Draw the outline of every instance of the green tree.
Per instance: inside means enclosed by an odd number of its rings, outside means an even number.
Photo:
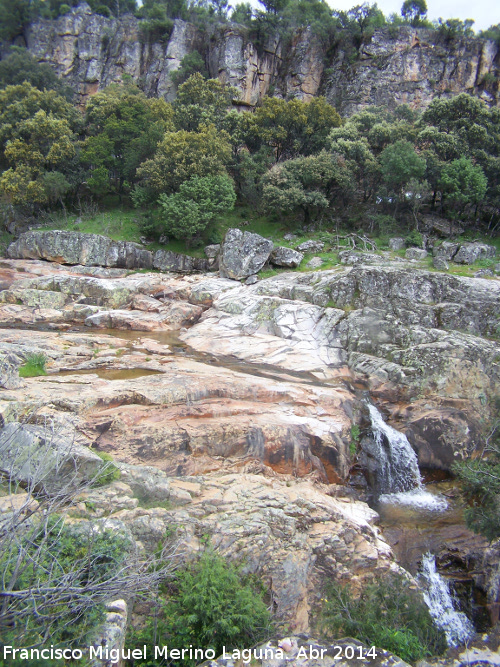
[[[400,140],[395,143],[386,147],[381,153],[380,158],[382,177],[389,190],[396,194],[400,201],[405,200],[405,190],[410,180],[414,179],[419,182],[424,177],[426,166],[425,160],[418,156],[414,149],[413,145],[408,141]]]
[[[17,47],[11,47],[7,55],[0,62],[0,89],[10,85],[19,85],[26,81],[36,88],[41,91],[45,89],[54,91],[69,101],[73,98],[73,92],[70,87],[65,85],[57,76],[51,66],[45,63],[38,63],[29,52],[25,49]]]
[[[237,94],[235,90],[216,79],[210,79],[206,80],[200,72],[194,72],[178,89],[177,96],[173,104],[174,114],[174,122],[177,129],[192,132],[198,132],[203,125],[214,125],[217,129],[221,129],[228,110]]]
[[[204,79],[208,78],[208,73],[206,69],[204,60],[200,53],[196,50],[194,50],[184,56],[181,62],[179,69],[171,73],[171,80],[178,86],[185,82],[189,77],[196,73],[200,73]]]
[[[205,231],[209,225],[219,217],[233,208],[236,198],[232,181],[225,175],[201,177],[194,176],[180,185],[179,191],[171,195],[160,195],[159,202],[163,210],[163,219],[166,232],[177,238],[190,240]]]
[[[401,16],[414,27],[419,25],[426,18],[427,12],[427,5],[425,0],[405,0],[402,6],[401,11]]]
[[[263,179],[263,208],[269,212],[279,211],[285,213],[293,212],[298,209],[303,211],[304,217],[304,222],[308,222],[313,213],[319,214],[335,202],[344,203],[353,188],[352,177],[350,172],[338,157],[331,155],[323,150],[319,155],[297,158],[274,166]]]
[[[136,170],[140,163],[153,156],[157,146],[166,130],[173,130],[173,112],[170,104],[161,99],[149,99],[135,86],[127,84],[110,86],[90,99],[86,109],[86,129],[88,136],[83,145],[82,158],[90,167],[89,187],[97,194],[103,194],[113,189],[121,195],[126,184],[130,185],[135,181]],[[106,185],[106,172],[108,176]]]
[[[487,187],[487,180],[480,165],[474,165],[470,159],[465,157],[461,157],[444,166],[442,173],[440,182],[443,199],[445,204],[450,208],[454,218],[468,204],[478,205],[483,199],[486,193]]]
[[[257,148],[265,144],[274,150],[276,162],[296,157],[300,155],[309,155],[320,150],[326,146],[328,136],[331,130],[341,125],[340,117],[334,108],[321,96],[308,102],[297,100],[286,101],[278,98],[265,98],[262,105],[255,110],[251,117],[251,125],[249,129],[248,136],[250,147]]]
[[[332,583],[326,588],[321,613],[321,626],[325,635],[331,639],[341,636],[353,637],[368,645],[374,645],[393,652],[404,660],[412,663],[429,656],[441,654],[446,648],[446,640],[443,632],[435,626],[428,609],[418,590],[414,590],[411,581],[400,575],[389,574],[381,581],[363,586],[359,597],[354,597],[347,587]]]
[[[199,132],[190,132],[182,130],[177,132],[166,132],[153,158],[145,161],[137,170],[137,174],[143,184],[154,197],[163,193],[170,194],[178,190],[183,182],[194,176],[210,176],[221,175],[225,173],[225,166],[231,161],[231,148],[228,135],[224,131],[218,132],[214,126],[204,128]]]
[[[240,571],[217,554],[207,551],[195,562],[179,572],[170,596],[160,602],[159,616],[151,619],[145,629],[134,632],[130,638],[130,646],[152,643],[153,637],[156,644],[168,644],[172,649],[193,646],[212,648],[218,656],[225,645],[227,651],[256,643],[271,635],[271,618],[263,600],[262,590],[242,575]],[[195,665],[194,661],[173,661],[174,665]],[[138,663],[137,667],[146,667],[146,663]]]
[[[492,542],[500,536],[500,420],[497,416],[486,439],[484,450],[479,458],[465,461],[455,464],[453,471],[461,482],[461,492],[467,504],[465,510],[466,525],[475,532],[483,535]],[[496,405],[497,415],[500,408],[500,399],[496,398]]]

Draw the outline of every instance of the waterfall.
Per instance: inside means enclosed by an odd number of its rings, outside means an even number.
[[[435,495],[425,491],[421,479],[417,457],[406,436],[386,423],[377,408],[373,404],[368,404],[373,438],[361,444],[366,456],[364,463],[373,476],[375,487],[381,495],[377,499],[381,502],[411,506],[415,509],[421,509],[433,511],[444,511],[448,505],[447,501],[441,496]]]
[[[465,643],[471,638],[475,631],[472,623],[463,612],[456,611],[448,584],[437,571],[436,567],[435,558],[432,554],[428,553],[423,556],[421,570],[418,579],[424,590],[423,596],[435,624],[445,632],[447,642],[449,646],[454,647]]]
[[[416,455],[405,435],[393,428],[384,421],[382,416],[375,406],[368,404],[374,442],[371,454],[377,460],[377,485],[382,493],[398,493],[421,487],[421,479]]]

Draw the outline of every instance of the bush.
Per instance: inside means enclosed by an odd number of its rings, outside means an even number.
[[[119,479],[121,475],[120,469],[113,463],[113,458],[109,453],[96,451],[95,453],[103,460],[106,464],[102,469],[95,481],[95,486],[103,486],[109,484],[114,481]]]
[[[28,356],[25,363],[19,369],[19,376],[25,378],[42,376],[47,375],[45,368],[47,361],[47,357],[42,353],[35,353]]]
[[[407,246],[412,247],[412,246],[422,248],[423,240],[422,234],[415,230],[414,230],[405,237],[405,241]]]
[[[242,576],[241,572],[212,551],[206,551],[197,562],[188,566],[178,574],[174,588],[168,597],[160,601],[157,617],[149,619],[145,627],[132,633],[128,640],[128,646],[133,647],[144,644],[151,645],[167,645],[171,648],[196,647],[212,648],[218,656],[225,645],[227,651],[233,648],[251,645],[269,636],[271,627],[270,615],[263,600],[263,591]],[[135,667],[149,667],[149,661],[135,662]],[[181,662],[172,662],[177,665],[196,664],[185,659]]]
[[[435,626],[426,605],[419,593],[411,588],[408,580],[402,576],[391,575],[383,581],[367,585],[358,598],[353,597],[348,589],[337,584],[330,584],[326,590],[323,608],[321,612],[321,629],[328,639],[344,636],[350,636],[370,645],[374,645],[393,652],[404,660],[412,662],[430,656],[442,653],[447,647],[444,632]]]

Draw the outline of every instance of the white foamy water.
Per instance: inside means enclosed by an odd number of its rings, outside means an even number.
[[[428,553],[422,557],[422,565],[418,580],[423,589],[423,596],[432,617],[437,627],[441,628],[445,633],[448,645],[452,647],[464,644],[472,637],[475,631],[473,624],[464,613],[456,610],[454,601],[447,582],[437,571],[436,567],[435,558],[432,554]]]
[[[407,492],[403,492],[387,494],[383,494],[377,499],[381,503],[385,503],[395,505],[399,505],[413,508],[417,510],[423,510],[437,512],[445,511],[449,504],[443,496],[430,493],[420,486]]]
[[[417,457],[406,436],[386,423],[381,414],[374,405],[368,405],[376,451],[372,452],[377,460],[379,465],[379,486],[384,493],[379,497],[378,502],[412,507],[417,510],[423,510],[440,512],[447,509],[449,503],[441,496],[434,495],[424,490],[422,484]]]

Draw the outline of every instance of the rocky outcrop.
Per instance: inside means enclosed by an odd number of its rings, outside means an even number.
[[[313,95],[322,94],[345,115],[370,105],[394,105],[406,103],[415,108],[425,108],[436,96],[447,97],[463,92],[479,95],[489,103],[498,103],[498,82],[491,84],[487,75],[498,74],[498,46],[492,41],[458,38],[446,41],[433,30],[407,27],[377,29],[371,38],[359,47],[359,56],[353,62],[351,55],[355,48],[348,34],[341,36],[335,49],[317,39],[308,27],[299,30],[285,47],[277,35],[270,34],[260,45],[250,42],[246,29],[235,24],[224,24],[213,28],[209,39],[193,26],[181,20],[175,20],[172,32],[166,41],[152,41],[141,21],[129,14],[114,20],[93,14],[87,4],[83,3],[54,21],[41,20],[27,28],[25,39],[28,48],[37,60],[51,64],[59,75],[77,92],[82,105],[89,96],[112,83],[121,82],[124,74],[131,76],[151,96],[162,96],[172,101],[177,90],[171,79],[171,73],[179,68],[182,58],[195,49],[202,53],[210,76],[219,78],[238,89],[240,107],[254,107],[271,91],[284,98],[310,99]]]
[[[184,255],[170,251],[159,250],[154,253],[152,266],[156,269],[166,272],[182,273],[205,272],[215,268],[214,258],[204,259]]]
[[[10,258],[21,259],[43,259],[64,264],[108,267],[131,268],[152,268],[153,262],[152,253],[135,243],[120,241],[113,241],[107,237],[98,235],[54,230],[56,231],[31,231],[24,233],[8,247],[7,254]]]
[[[242,231],[238,229],[229,229],[222,244],[221,249],[219,262],[220,274],[222,277],[240,280],[255,274],[260,271],[269,258],[273,249],[274,245],[272,241],[257,234]]]
[[[1,462],[0,472],[19,483],[26,484],[31,490],[36,488],[50,495],[61,493],[77,488],[82,484],[98,478],[105,465],[101,458],[75,441],[71,434],[54,432],[52,425],[37,426],[12,422],[4,427],[0,433],[0,454]]]
[[[295,268],[299,266],[304,256],[302,253],[287,247],[277,247],[271,252],[270,263],[276,266],[281,266],[289,268]]]

